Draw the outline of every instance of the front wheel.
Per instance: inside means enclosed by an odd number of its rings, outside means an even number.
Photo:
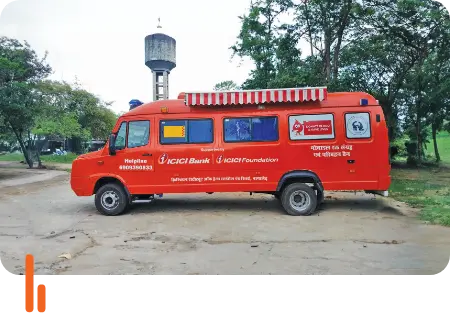
[[[118,215],[122,213],[127,209],[128,205],[128,199],[127,195],[122,187],[123,186],[114,183],[110,184],[107,184],[99,188],[99,189],[95,196],[95,204],[97,209],[100,213],[104,215],[113,216]]]
[[[317,206],[317,198],[316,194],[312,188],[305,184],[301,183],[294,183],[287,186],[283,191],[281,196],[281,200],[283,207],[288,214],[296,216],[304,216],[309,215],[313,213]]]

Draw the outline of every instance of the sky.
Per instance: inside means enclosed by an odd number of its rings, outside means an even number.
[[[248,60],[243,62],[237,57],[232,60],[232,51],[228,48],[235,43],[240,29],[240,21],[238,16],[247,13],[251,0],[159,0],[129,0],[125,1],[97,0],[17,0],[5,6],[0,16],[0,35],[28,41],[32,48],[41,56],[48,50],[47,62],[52,66],[54,72],[50,78],[72,82],[77,78],[84,88],[106,101],[115,101],[112,108],[115,112],[128,111],[129,107],[128,102],[132,99],[138,99],[145,103],[151,102],[153,95],[151,70],[145,66],[144,36],[157,32],[158,17],[161,18],[162,31],[176,40],[177,47],[176,56],[177,67],[171,72],[169,79],[169,98],[176,98],[180,92],[206,90],[211,90],[217,82],[228,80],[233,80],[240,84],[247,78],[253,64]]]

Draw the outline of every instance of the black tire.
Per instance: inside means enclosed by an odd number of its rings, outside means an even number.
[[[128,197],[122,186],[118,184],[114,183],[110,183],[100,187],[95,196],[95,205],[97,209],[101,214],[109,216],[113,216],[118,215],[124,212],[128,208],[129,204]],[[108,205],[110,201],[112,200],[110,208]]]
[[[311,215],[315,210],[318,205],[317,200],[317,196],[315,192],[312,188],[305,184],[301,183],[294,183],[287,186],[283,191],[281,197],[281,201],[282,205],[285,210],[289,215],[298,216],[304,216]],[[300,207],[295,207],[294,203],[299,203]],[[297,196],[300,198],[295,198]]]

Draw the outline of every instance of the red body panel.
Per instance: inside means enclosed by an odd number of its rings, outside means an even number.
[[[102,151],[81,156],[73,163],[71,183],[72,188],[79,197],[93,195],[96,182],[103,177],[113,177],[119,179],[126,187],[131,194],[151,194],[197,192],[276,191],[279,181],[285,173],[297,170],[308,170],[318,175],[325,190],[388,190],[390,183],[389,144],[386,124],[382,110],[375,99],[367,93],[329,93],[327,100],[295,104],[277,103],[265,104],[262,108],[255,105],[195,107],[186,106],[183,100],[163,100],[141,106],[121,116],[113,132],[117,132],[123,121],[150,120],[150,142],[146,146],[121,150],[114,156],[109,155],[107,143]],[[214,141],[210,144],[160,144],[159,132],[160,119],[212,118],[214,123]],[[268,142],[245,142],[230,143],[224,142],[223,123],[224,118],[241,117],[260,117],[263,116],[278,116],[278,141]],[[351,124],[353,115],[345,115],[359,112],[368,113],[370,126],[370,138],[348,138],[349,127],[354,127],[354,132],[359,133],[360,120],[354,118],[355,125]],[[335,137],[326,139],[290,140],[290,133],[300,131],[304,134]],[[145,166],[147,170],[119,169],[121,165],[134,164],[129,162],[136,162],[140,166]],[[292,125],[289,124],[289,116],[300,115]],[[359,101],[368,98],[368,105],[361,106]],[[305,114],[309,115],[302,121],[298,120]],[[161,114],[161,107],[169,112]],[[332,117],[333,125],[328,117]]]

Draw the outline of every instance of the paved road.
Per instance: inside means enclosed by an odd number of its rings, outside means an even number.
[[[5,267],[15,274],[23,273],[24,254],[31,253],[35,254],[37,274],[300,274],[435,274],[443,270],[450,260],[450,228],[426,225],[411,216],[415,211],[400,204],[365,194],[329,193],[321,210],[311,217],[293,217],[285,214],[273,196],[240,194],[168,195],[152,204],[138,206],[123,216],[108,217],[98,214],[93,204],[93,198],[78,198],[70,191],[67,172],[46,182],[0,188],[0,256]],[[71,259],[59,258],[64,253],[70,254]]]

